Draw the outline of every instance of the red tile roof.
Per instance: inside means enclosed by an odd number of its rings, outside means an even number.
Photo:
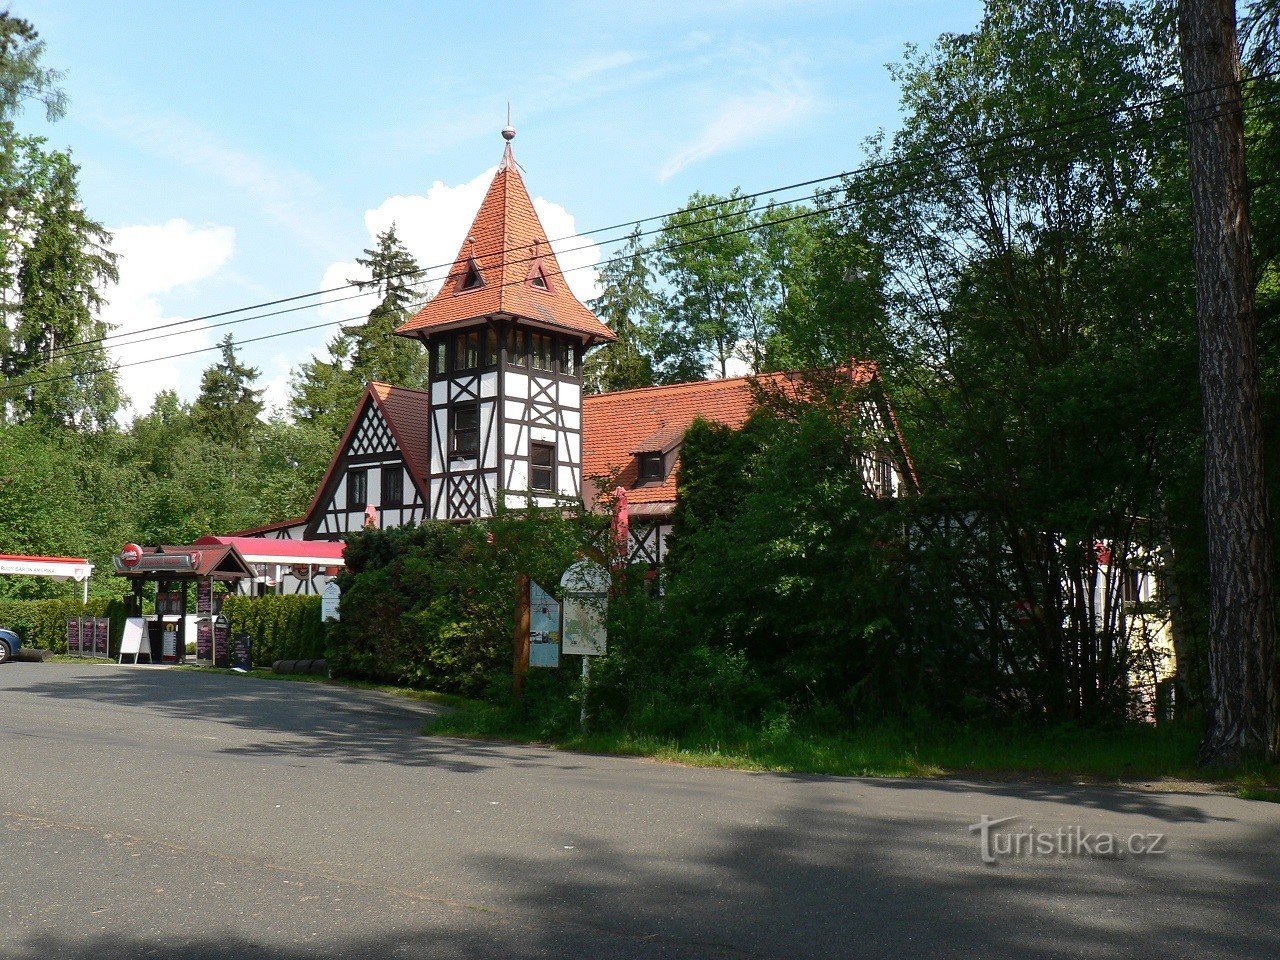
[[[395,332],[400,335],[415,336],[435,328],[446,327],[499,314],[512,316],[579,334],[593,343],[616,340],[614,333],[571,293],[522,179],[508,144],[497,172],[441,289],[419,312]],[[484,284],[463,291],[462,287],[473,262],[478,269]],[[540,289],[529,282],[534,269],[541,268],[548,288]]]
[[[637,484],[638,463],[634,453],[670,449],[673,435],[681,435],[698,418],[736,428],[742,427],[755,405],[752,383],[785,389],[801,385],[801,373],[776,373],[750,377],[742,377],[636,389],[583,397],[583,474],[585,480],[608,476],[613,469],[622,468],[616,482],[627,489],[629,504],[655,504],[675,501],[677,465],[672,466],[665,481]],[[879,376],[874,362],[854,362],[849,369],[855,384],[866,385]]]
[[[369,383],[369,389],[374,395],[404,457],[407,468],[426,499],[426,478],[429,472],[430,460],[429,432],[430,414],[430,396],[428,391],[395,386],[379,382]]]

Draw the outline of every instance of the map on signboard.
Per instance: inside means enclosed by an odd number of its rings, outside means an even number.
[[[530,667],[557,668],[560,664],[560,605],[553,596],[535,583],[530,582],[530,652],[529,663]]]
[[[593,595],[570,595],[565,598],[563,605],[563,629],[562,652],[567,655],[602,656],[607,652],[607,637],[604,616],[605,597]]]
[[[607,649],[607,637],[605,619],[611,576],[607,568],[593,561],[584,559],[572,565],[560,579],[564,596],[561,652],[566,655],[603,656]]]

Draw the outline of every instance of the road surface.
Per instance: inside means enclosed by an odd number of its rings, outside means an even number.
[[[823,778],[720,771],[420,735],[429,706],[363,691],[190,671],[48,664],[9,664],[0,678],[0,958],[120,958],[643,957],[1267,957],[1280,955],[1280,806],[1217,795],[1169,794],[1051,785]],[[984,865],[978,836],[967,828],[983,817],[1019,816],[1005,831],[1164,835],[1164,853],[1149,856],[1009,855]]]

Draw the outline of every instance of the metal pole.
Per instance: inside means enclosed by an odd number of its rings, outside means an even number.
[[[580,729],[585,730],[587,715],[587,685],[589,678],[589,670],[590,656],[583,655],[581,658],[582,664],[581,670],[582,684],[580,719]]]

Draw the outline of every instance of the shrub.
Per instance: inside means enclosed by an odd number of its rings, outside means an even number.
[[[600,518],[547,511],[511,512],[463,526],[432,522],[418,527],[364,530],[349,537],[345,554],[347,570],[338,580],[342,591],[342,620],[331,633],[328,652],[331,668],[340,674],[478,696],[492,689],[495,678],[510,672],[517,575],[524,572],[547,589],[555,589],[566,566],[599,534]]]
[[[252,656],[255,664],[266,665],[282,659],[314,659],[325,657],[326,626],[321,620],[321,597],[314,595],[271,595],[256,597],[230,595],[224,601],[222,610],[228,620],[230,633],[247,632],[252,638]]]

